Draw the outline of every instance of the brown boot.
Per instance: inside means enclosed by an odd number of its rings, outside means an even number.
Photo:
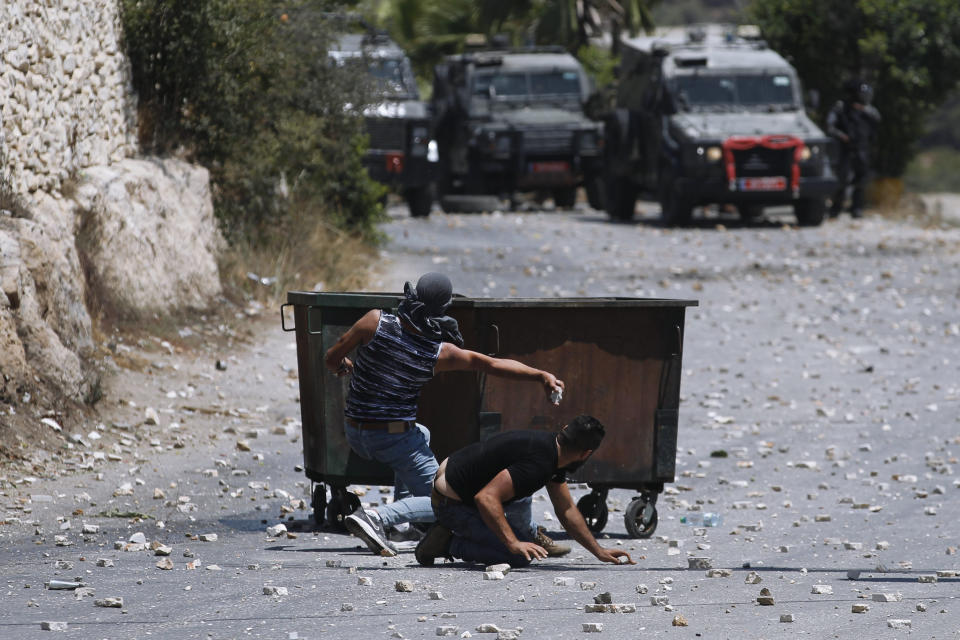
[[[423,566],[432,566],[437,557],[450,558],[450,545],[453,535],[449,529],[439,524],[434,524],[427,532],[418,544],[415,550],[415,557],[419,564]]]
[[[560,557],[566,555],[571,551],[571,547],[560,544],[555,541],[546,534],[544,527],[538,525],[534,542],[545,549],[550,557]]]

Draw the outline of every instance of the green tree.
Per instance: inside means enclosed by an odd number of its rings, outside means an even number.
[[[339,226],[371,235],[382,211],[379,201],[383,188],[371,181],[360,163],[366,138],[359,113],[365,94],[364,78],[328,62],[327,51],[332,34],[323,11],[327,3],[310,0],[123,0],[123,17],[126,45],[133,69],[133,80],[140,99],[141,142],[148,151],[162,153],[180,149],[211,170],[216,211],[229,238],[239,234],[256,240],[290,215],[291,207],[308,208]]]
[[[861,78],[875,86],[875,103],[884,118],[876,150],[876,167],[882,175],[897,176],[902,174],[923,131],[925,118],[943,101],[960,80],[960,3],[951,0],[754,0],[749,14],[761,27],[769,44],[795,64],[808,89],[816,89],[823,99],[819,110],[822,117],[841,95],[844,82],[852,78]]]

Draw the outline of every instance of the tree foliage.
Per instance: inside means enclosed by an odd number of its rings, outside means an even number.
[[[884,118],[876,150],[876,168],[884,175],[898,176],[902,174],[923,131],[925,118],[944,100],[960,80],[960,3],[952,0],[754,0],[750,14],[760,25],[769,44],[795,64],[808,89],[816,89],[822,97],[820,112],[821,117],[841,95],[844,81],[859,77],[873,85],[875,92],[874,102]]]
[[[382,187],[371,181],[360,163],[365,143],[362,120],[357,114],[365,93],[362,79],[328,62],[327,48],[331,35],[318,0],[123,0],[123,22],[127,49],[140,102],[141,143],[148,151],[162,153],[180,150],[210,169],[216,210],[228,236],[238,233],[253,237],[289,217],[290,207],[307,207],[343,227],[371,234],[381,212]]]
[[[461,51],[466,38],[473,33],[489,37],[505,35],[511,46],[544,45],[561,45],[573,53],[589,49],[589,38],[611,30],[624,30],[632,34],[653,27],[650,9],[658,0],[383,0],[377,11],[377,19],[407,51],[420,75],[429,75],[435,62],[443,55]]]

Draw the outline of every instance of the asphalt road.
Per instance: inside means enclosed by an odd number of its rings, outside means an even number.
[[[636,566],[601,565],[578,546],[568,558],[545,561],[496,581],[484,580],[482,569],[455,563],[420,569],[409,551],[392,560],[370,556],[350,536],[309,527],[309,483],[296,466],[302,462],[295,350],[272,309],[253,322],[253,335],[224,352],[211,337],[218,329],[199,322],[169,348],[149,339],[125,348],[149,364],[141,371],[123,370],[106,388],[101,431],[65,451],[53,433],[37,458],[55,456],[74,472],[59,478],[42,478],[29,463],[6,467],[0,480],[0,558],[6,589],[0,597],[0,638],[46,638],[41,621],[67,622],[66,638],[424,638],[456,626],[456,637],[494,638],[476,628],[489,623],[528,639],[633,638],[648,635],[715,638],[829,637],[952,638],[960,635],[958,532],[960,481],[954,470],[960,445],[960,286],[957,279],[960,232],[879,218],[831,221],[816,229],[795,229],[774,216],[752,226],[716,216],[686,230],[663,230],[647,216],[632,224],[613,224],[594,211],[443,215],[417,221],[395,208],[383,230],[389,238],[373,289],[396,291],[425,270],[449,273],[458,292],[473,296],[642,296],[698,299],[701,306],[687,310],[676,479],[660,498],[657,534],[647,541],[627,538],[621,514],[633,494],[612,490],[603,544],[623,546],[639,561]],[[159,569],[155,552],[114,549],[137,533],[171,548],[172,570]],[[632,613],[584,613],[600,592],[611,592],[613,602],[637,605]],[[724,522],[714,529],[682,525],[679,517],[697,510],[720,513]],[[96,593],[78,599],[74,591],[44,589],[45,581],[79,578]],[[557,531],[548,500],[537,500],[535,514]],[[268,537],[266,527],[287,521],[296,537]],[[688,564],[691,556],[708,558],[718,578]],[[122,596],[123,608],[100,608],[93,600]],[[363,499],[375,502],[388,494],[369,486]],[[756,603],[762,587],[772,593],[772,607]],[[413,581],[413,592],[396,592],[396,580]],[[265,595],[264,587],[285,587],[287,595]],[[588,623],[602,623],[602,632],[584,632]],[[148,407],[157,410],[157,425],[146,419]],[[689,626],[672,626],[679,614]]]

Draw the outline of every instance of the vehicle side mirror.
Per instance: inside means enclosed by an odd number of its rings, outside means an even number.
[[[815,111],[819,109],[820,105],[820,93],[817,89],[812,89],[807,92],[806,99],[806,105],[810,110]]]

